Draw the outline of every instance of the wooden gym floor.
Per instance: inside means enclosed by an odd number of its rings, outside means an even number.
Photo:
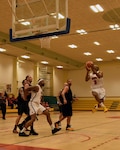
[[[66,131],[65,129],[66,125],[66,121],[65,119],[62,123],[62,130],[57,133],[54,135],[51,134],[51,129],[46,120],[45,116],[43,115],[38,116],[39,120],[35,122],[35,130],[40,134],[37,136],[30,135],[29,137],[20,137],[16,134],[12,133],[12,131],[17,114],[15,113],[10,113],[6,115],[6,120],[3,120],[0,114],[0,150],[54,150],[120,150],[120,112],[118,111],[107,111],[109,112],[105,113],[102,111],[98,111],[94,113],[90,111],[74,111],[73,114],[72,121],[71,123],[74,128],[74,131]],[[58,120],[59,112],[50,112],[52,117],[53,123]],[[25,117],[24,115],[23,118]]]

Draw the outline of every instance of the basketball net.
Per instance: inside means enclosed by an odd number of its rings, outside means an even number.
[[[46,37],[44,38],[40,38],[41,48],[45,48],[50,49],[50,45],[51,37]]]

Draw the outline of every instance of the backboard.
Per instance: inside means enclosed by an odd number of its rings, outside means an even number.
[[[70,18],[68,18],[68,0],[12,0],[12,2],[11,4],[9,0],[8,1],[12,11],[12,27],[10,30],[10,41],[13,42],[17,41],[33,39],[37,38],[41,38],[58,35],[65,34],[69,33],[70,29]]]

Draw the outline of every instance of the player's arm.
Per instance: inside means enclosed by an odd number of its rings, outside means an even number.
[[[27,97],[30,93],[32,91],[36,93],[37,91],[38,93],[39,87],[37,86],[30,86],[24,90],[25,98],[27,98]]]
[[[94,74],[96,74],[98,78],[102,78],[103,76],[103,72],[99,71],[98,69],[98,71],[94,68],[94,64],[91,68]]]
[[[85,81],[91,80],[90,79],[90,73],[89,75],[90,70],[86,67],[87,72],[85,77]]]
[[[25,97],[23,88],[21,88],[20,87],[19,92],[23,100],[25,100]]]
[[[66,92],[67,94],[69,87],[67,86],[65,86],[61,94],[62,95],[64,104],[68,103],[67,102],[65,95]]]
[[[34,91],[32,92],[38,92],[39,88],[38,86],[29,86],[29,87],[24,90],[28,92]]]

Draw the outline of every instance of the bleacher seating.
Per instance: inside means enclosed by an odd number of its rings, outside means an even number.
[[[93,97],[80,97],[82,98],[78,98],[78,100],[74,101],[73,104],[73,110],[92,110],[94,106],[97,102],[96,101]],[[120,110],[120,97],[106,97],[105,102],[106,107],[110,110]],[[102,108],[98,109],[101,110],[102,110]]]
[[[97,103],[95,99],[92,97],[81,97],[79,98],[75,101],[73,103],[73,111],[85,110],[87,111],[88,109],[88,111],[93,109],[94,105]],[[120,97],[106,97],[105,102],[105,104],[109,110],[120,110]],[[45,97],[45,101],[48,101],[50,106],[52,110],[57,111],[59,110],[57,103],[56,97]],[[16,113],[18,110],[16,108],[12,109],[8,106],[7,107],[7,113]],[[102,110],[102,108],[98,109],[101,110]]]

